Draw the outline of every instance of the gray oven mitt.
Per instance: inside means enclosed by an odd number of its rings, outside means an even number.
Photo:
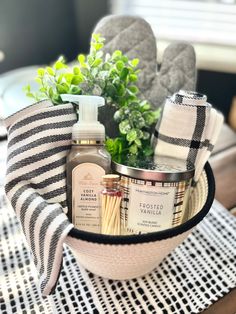
[[[111,15],[103,18],[97,25],[93,32],[97,34],[99,33],[106,39],[104,48],[103,49],[105,53],[111,53],[115,50],[119,49],[130,58],[140,58],[139,68],[142,69],[137,84],[141,93],[141,97],[148,100],[157,108],[163,104],[166,98],[181,89],[186,90],[195,90],[196,80],[196,64],[194,48],[190,44],[183,42],[176,42],[168,46],[164,52],[162,63],[159,70],[157,64],[157,49],[158,43],[149,24],[143,19],[139,17],[131,16]],[[113,121],[113,116],[115,109],[107,106],[100,108],[100,119],[107,127],[109,137],[115,137],[117,134],[117,129],[114,128]]]
[[[7,171],[5,190],[10,201],[20,221],[40,276],[40,289],[44,295],[50,294],[55,286],[60,273],[62,258],[63,244],[68,233],[73,227],[69,222],[66,215],[66,176],[65,169],[66,157],[70,148],[71,132],[72,126],[76,121],[76,116],[71,104],[54,106],[48,101],[43,101],[39,103],[26,108],[10,117],[6,121],[8,132],[8,148]],[[143,73],[140,78],[139,86],[143,96],[151,101],[155,106],[159,106],[167,95],[182,88],[193,89],[195,82],[195,59],[192,47],[186,44],[174,44],[167,49],[160,72],[156,73],[156,42],[150,27],[146,22],[139,18],[118,16],[105,18],[100,22],[95,30],[107,38],[105,50],[110,51],[117,49],[121,49],[130,56],[140,58],[140,63]],[[112,134],[114,127],[111,114],[107,115],[110,107],[106,107],[106,111],[101,120],[104,121],[108,134]]]

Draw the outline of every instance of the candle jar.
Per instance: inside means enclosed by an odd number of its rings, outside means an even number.
[[[137,161],[132,166],[128,165],[127,159],[123,164],[112,162],[112,169],[121,176],[121,188],[123,195],[121,205],[121,235],[133,234],[159,231],[180,225],[184,221],[188,219],[188,204],[191,182],[194,175],[194,166],[182,160],[163,156],[164,157],[157,157],[150,161],[150,159]]]
[[[116,235],[120,235],[120,207],[121,201],[120,180],[120,176],[115,174],[109,174],[103,176],[102,184],[104,187],[101,193],[101,233],[103,234]]]

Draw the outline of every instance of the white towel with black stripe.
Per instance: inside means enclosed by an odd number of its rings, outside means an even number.
[[[73,226],[68,220],[67,215],[65,169],[66,157],[70,148],[72,126],[76,121],[76,115],[71,104],[57,106],[53,106],[49,101],[43,101],[24,109],[5,120],[8,131],[8,148],[7,171],[5,189],[7,195],[19,219],[27,241],[33,254],[34,261],[39,273],[40,279],[40,288],[43,295],[48,295],[53,291],[58,279],[62,263],[63,243],[68,233]]]
[[[156,155],[164,155],[182,159],[191,162],[195,165],[195,175],[194,179],[196,183],[199,178],[206,162],[208,160],[216,142],[223,123],[223,115],[209,104],[206,96],[196,92],[186,91],[182,91],[182,90],[172,96],[173,97],[168,97],[163,107],[162,114],[156,126],[152,142],[154,149]]]

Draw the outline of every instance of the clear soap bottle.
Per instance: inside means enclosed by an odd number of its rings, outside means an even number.
[[[110,172],[111,155],[106,150],[104,145],[105,139],[105,127],[97,120],[98,112],[98,107],[104,105],[104,98],[96,96],[74,95],[66,94],[61,96],[63,101],[68,101],[74,103],[79,106],[79,119],[72,129],[72,147],[67,159],[66,171],[67,175],[67,189],[68,219],[74,224],[75,228],[91,232],[100,233],[101,229],[100,222],[100,196],[102,176]]]

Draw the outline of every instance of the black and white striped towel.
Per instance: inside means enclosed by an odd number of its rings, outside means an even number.
[[[195,92],[185,91],[180,91],[167,99],[163,108],[162,115],[156,126],[153,138],[153,144],[156,155],[164,155],[178,158],[192,162],[195,166],[195,180],[196,182],[199,178],[206,162],[208,160],[213,149],[219,134],[223,123],[223,115],[211,106],[207,101],[207,96]]]
[[[66,157],[70,148],[72,126],[76,121],[76,115],[71,104],[56,106],[52,106],[49,101],[43,101],[20,111],[6,120],[6,125],[8,129],[8,146],[7,171],[5,189],[7,195],[20,221],[23,230],[34,257],[34,261],[40,276],[40,289],[44,295],[50,294],[54,288],[59,277],[62,261],[63,241],[73,226],[67,219],[65,169]]]

